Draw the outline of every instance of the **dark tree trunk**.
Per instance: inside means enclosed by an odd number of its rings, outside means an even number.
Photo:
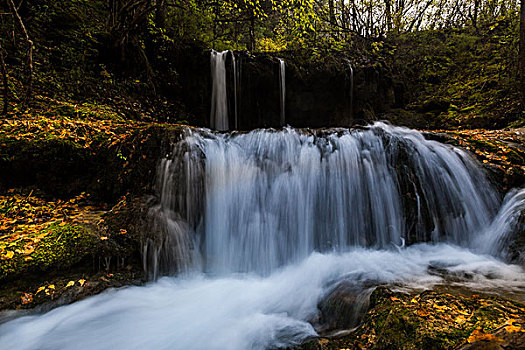
[[[158,28],[165,28],[166,24],[166,0],[155,0],[155,23]]]
[[[472,16],[472,21],[473,27],[477,29],[478,21],[479,8],[480,4],[480,0],[475,0],[474,3],[474,8]]]
[[[329,0],[328,2],[329,8],[329,19],[331,27],[333,27],[335,24],[335,15],[334,2],[333,0]]]
[[[255,50],[255,15],[252,13],[250,20],[250,41],[251,51],[254,52]]]
[[[520,87],[522,106],[522,110],[525,106],[525,0],[521,0],[520,21],[520,47],[518,60],[520,77]]]
[[[3,53],[3,49],[0,42],[0,71],[2,75],[3,81],[3,108],[2,113],[3,115],[7,115],[8,111],[9,93],[8,80],[7,68],[5,62]]]
[[[387,32],[390,32],[392,29],[392,19],[391,4],[391,0],[385,0],[385,12],[387,28]]]

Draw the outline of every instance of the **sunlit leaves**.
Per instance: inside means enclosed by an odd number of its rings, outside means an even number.
[[[47,228],[56,223],[58,227],[63,227],[68,223],[89,223],[96,224],[100,218],[97,214],[102,209],[87,204],[88,195],[84,193],[68,200],[47,201],[37,196],[31,192],[27,195],[12,188],[9,194],[0,197],[0,260],[7,260],[14,259],[20,256],[26,261],[32,261],[31,254],[35,251],[43,239],[51,233]]]
[[[480,341],[490,341],[503,342],[503,339],[497,337],[491,334],[484,333],[482,329],[476,329],[472,333],[467,340],[468,343],[472,343]]]

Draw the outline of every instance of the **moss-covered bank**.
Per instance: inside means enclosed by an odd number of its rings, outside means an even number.
[[[418,294],[395,293],[384,287],[379,287],[370,296],[370,308],[366,314],[362,324],[354,331],[344,336],[339,337],[315,339],[297,348],[302,350],[355,349],[500,349],[522,349],[525,345],[525,305],[498,297],[489,297],[477,295],[469,296],[428,291]]]

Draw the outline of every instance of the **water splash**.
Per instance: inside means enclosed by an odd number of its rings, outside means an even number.
[[[45,314],[22,317],[0,325],[0,343],[7,349],[30,350],[57,350],[74,348],[78,350],[104,349],[230,349],[235,350],[291,347],[318,333],[309,322],[316,317],[318,302],[330,292],[330,288],[336,281],[347,280],[361,285],[371,280],[376,284],[401,284],[408,288],[428,288],[445,282],[442,277],[429,273],[429,266],[439,264],[457,276],[470,275],[470,279],[462,281],[470,288],[481,291],[512,291],[524,296],[525,272],[520,267],[507,265],[487,256],[480,256],[463,249],[447,245],[415,245],[401,251],[393,251],[357,248],[343,254],[326,254],[314,253],[301,263],[289,266],[266,277],[254,275],[232,275],[214,279],[200,274],[185,278],[165,278],[144,287],[132,287],[107,292],[51,311]]]

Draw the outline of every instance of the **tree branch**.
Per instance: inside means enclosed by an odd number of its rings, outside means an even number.
[[[27,46],[26,73],[27,77],[26,78],[26,90],[24,103],[28,103],[31,97],[32,92],[33,74],[33,42],[30,38],[26,28],[17,10],[16,6],[12,0],[7,0],[8,5],[12,12],[15,19],[23,33],[26,41]]]

